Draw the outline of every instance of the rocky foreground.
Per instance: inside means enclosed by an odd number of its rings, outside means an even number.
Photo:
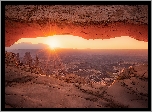
[[[134,66],[124,70],[122,74],[120,74],[116,80],[109,86],[104,85],[97,83],[89,83],[84,79],[80,77],[73,74],[69,74],[65,76],[58,76],[54,75],[48,76],[37,74],[25,71],[19,68],[12,66],[5,66],[5,108],[148,108],[148,65],[144,65]]]

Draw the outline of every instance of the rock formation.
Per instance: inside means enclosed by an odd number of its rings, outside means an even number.
[[[5,51],[5,64],[7,65],[16,66],[18,64],[19,60],[18,57],[19,59],[18,55],[17,55],[14,53]]]
[[[48,76],[39,74],[39,69],[36,74],[36,72],[27,71],[31,68],[34,70],[34,68],[27,66],[29,65],[21,66],[23,69],[18,68],[14,66],[5,66],[5,107],[8,108],[147,108],[148,106],[148,64],[133,66],[129,68],[124,70],[110,86],[103,85],[99,83],[93,83],[81,77],[74,74],[67,74],[63,76],[61,75],[56,75]],[[14,61],[8,61],[14,54],[10,52],[6,52],[6,63],[11,63]]]
[[[30,54],[30,52],[26,52],[23,60],[24,60],[24,64],[26,64],[30,66],[32,65],[32,58]]]
[[[147,108],[148,106],[148,65],[146,64],[144,65],[134,66],[124,70],[124,72],[118,76],[118,79],[108,88],[104,97],[106,97],[106,99],[117,102],[117,103],[122,104],[129,108]]]
[[[23,61],[24,59],[23,64],[20,60],[19,57],[19,53],[15,54],[16,53],[8,52],[6,50],[5,55],[5,60],[6,66],[10,66],[10,65],[15,67],[20,68],[20,69],[25,71],[28,72],[39,74],[39,73],[43,74],[42,70],[40,66],[38,66],[39,61],[37,55],[36,58],[35,62],[33,65],[32,60],[33,60],[30,54],[30,52],[26,52]]]
[[[36,56],[35,65],[36,67],[39,66],[39,60],[37,54]]]
[[[63,35],[68,34],[82,37],[86,39],[107,39],[116,37],[121,36],[129,36],[141,41],[148,41],[148,5],[6,5],[5,8],[5,46],[7,47],[13,44],[20,38],[27,38],[44,37],[54,35]]]

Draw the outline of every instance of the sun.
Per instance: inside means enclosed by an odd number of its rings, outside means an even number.
[[[51,40],[49,46],[53,48],[57,47],[56,41],[53,40],[52,42]]]
[[[49,44],[50,48],[55,49],[57,46],[58,48],[58,42],[55,40],[50,40]]]
[[[59,42],[55,39],[49,39],[48,44],[49,45],[51,49],[55,49],[55,48],[59,47]]]

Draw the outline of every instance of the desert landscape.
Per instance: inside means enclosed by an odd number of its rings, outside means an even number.
[[[5,107],[8,108],[148,108],[148,64],[137,64],[124,69],[120,74],[115,74],[116,77],[112,77],[113,80],[111,81],[107,78],[106,80],[98,81],[94,81],[90,80],[85,77],[73,73],[57,74],[42,74],[41,71],[40,66],[33,66],[26,64],[16,64],[17,60],[15,53],[10,52],[6,52],[5,63]],[[14,54],[14,59],[13,57]]]
[[[2,12],[4,16],[2,20],[2,29],[5,29],[1,36],[5,38],[5,82],[4,80],[5,86],[5,108],[84,108],[107,108],[125,108],[123,109],[132,108],[140,108],[149,109],[149,104],[148,103],[150,98],[148,92],[149,77],[148,76],[148,28],[150,28],[149,21],[151,19],[148,14],[150,7],[150,1],[138,2],[140,1],[134,3],[138,5],[126,5],[124,1],[122,5],[104,5],[103,2],[95,2],[96,5],[92,5],[93,2],[86,2],[91,5],[76,5],[76,2],[64,2],[71,5],[61,5],[61,3],[38,1],[34,4],[30,1],[31,5],[11,5],[3,1],[2,4]],[[23,4],[25,3],[17,2],[17,4]],[[133,4],[134,2],[129,1]]]

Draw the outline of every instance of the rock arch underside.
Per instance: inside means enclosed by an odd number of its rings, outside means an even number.
[[[136,39],[136,40],[148,42],[148,5],[135,5],[137,6],[129,5],[49,5],[6,5],[5,8],[5,46],[8,47],[12,45],[21,38],[30,38],[43,37],[55,35],[62,35],[67,34],[82,37],[86,39],[105,39],[112,38],[120,36],[129,36]]]

